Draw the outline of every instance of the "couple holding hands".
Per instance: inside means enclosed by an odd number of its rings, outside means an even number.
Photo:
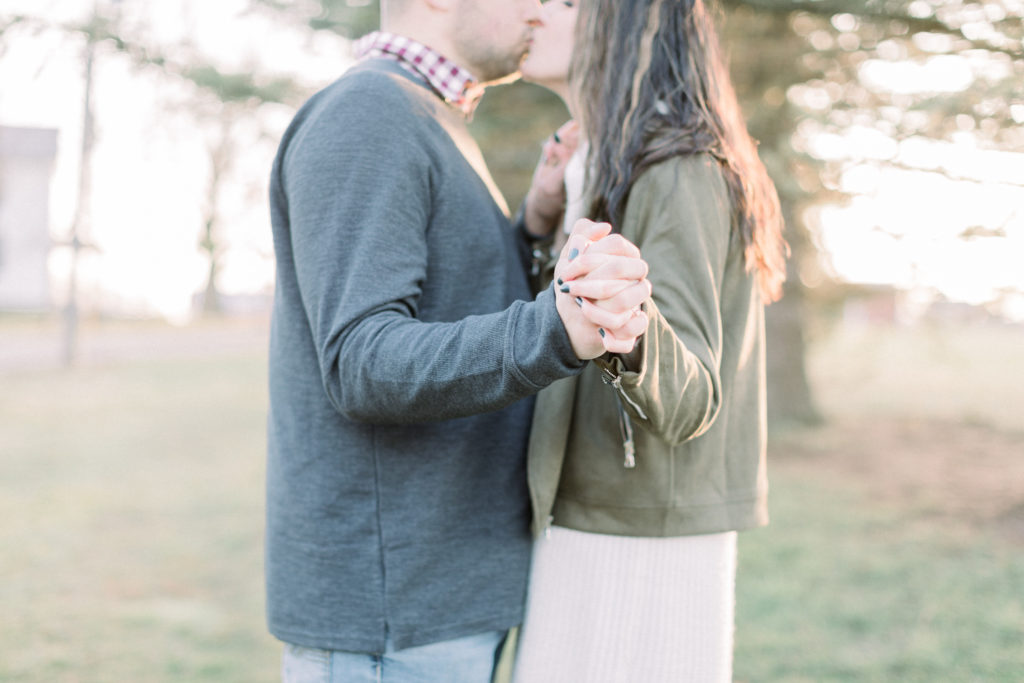
[[[382,0],[382,29],[357,43],[358,64],[304,105],[283,137],[271,178],[270,197],[278,273],[271,333],[266,572],[270,631],[285,643],[282,672],[285,681],[489,681],[503,651],[499,675],[519,681],[731,681],[736,531],[766,524],[764,305],[780,295],[785,251],[777,196],[743,123],[704,0]],[[561,95],[574,119],[547,142],[524,206],[513,222],[465,125],[484,86],[516,73]]]

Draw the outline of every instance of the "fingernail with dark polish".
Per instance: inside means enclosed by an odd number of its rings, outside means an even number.
[[[579,254],[579,250],[576,248],[572,248],[574,249],[571,249],[568,255],[568,260],[571,261],[575,259]]]
[[[559,286],[563,285],[563,280],[560,278],[557,279],[557,283]]]
[[[556,143],[561,143],[561,139],[557,131],[553,134],[553,138]]]
[[[582,307],[583,303],[582,298],[577,296],[574,300],[578,306]]]
[[[569,293],[570,291],[570,286],[566,284],[560,287],[560,291],[564,293]]]
[[[602,338],[606,336],[605,330],[602,328],[598,328],[598,331],[600,335]]]

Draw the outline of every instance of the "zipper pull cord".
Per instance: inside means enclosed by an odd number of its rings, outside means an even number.
[[[632,427],[630,418],[620,400],[618,402],[620,430],[623,439],[624,459],[623,467],[629,469],[635,468],[636,464],[635,457],[635,446]]]
[[[616,375],[606,368],[602,368],[601,378],[604,383],[612,386],[616,391],[617,406],[619,415],[620,434],[623,442],[624,456],[624,468],[631,469],[636,467],[635,456],[635,445],[631,420],[623,405],[623,399],[629,402],[641,417],[643,419],[648,419],[640,407],[627,396],[621,386],[621,376]]]
[[[602,379],[605,383],[614,387],[621,398],[626,400],[642,420],[647,420],[648,418],[640,406],[630,398],[621,385],[622,379],[621,375],[616,375],[606,368],[602,369]]]
[[[623,438],[623,451],[625,455],[623,462],[623,466],[627,469],[632,469],[637,466],[636,451],[636,447],[633,442],[633,426],[630,422],[630,417],[623,406],[623,401],[619,400],[614,402],[618,408],[618,432]]]

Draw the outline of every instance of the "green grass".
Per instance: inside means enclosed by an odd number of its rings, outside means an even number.
[[[67,372],[47,371],[2,376],[0,418],[0,680],[35,682],[88,681],[277,681],[280,646],[264,631],[262,562],[265,378],[264,358],[255,352],[243,356],[109,364]],[[801,476],[797,465],[772,473],[772,526],[740,536],[736,676],[741,681],[1011,681],[1024,679],[1024,549],[993,537],[947,529],[940,522],[868,503],[842,481],[823,484]]]
[[[5,377],[0,408],[0,580],[0,681],[270,681],[275,679],[280,648],[264,629],[262,587],[262,503],[264,452],[265,372],[262,358],[250,357],[124,365]]]
[[[1020,681],[1024,676],[1024,547],[1007,545],[997,538],[950,531],[933,522],[914,520],[894,509],[877,509],[840,487],[820,489],[791,475],[773,477],[772,500],[773,521],[770,527],[741,535],[737,617],[736,681]]]

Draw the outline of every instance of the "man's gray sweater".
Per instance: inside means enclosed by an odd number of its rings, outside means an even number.
[[[521,621],[529,563],[529,511],[524,466],[533,392],[580,369],[548,289],[532,301],[521,258],[521,239],[512,228],[461,118],[393,62],[370,59],[318,94],[299,111],[283,138],[272,173],[270,194],[277,272],[271,337],[266,562],[269,630],[281,640],[302,646],[381,653],[388,637],[398,649],[509,627]]]

